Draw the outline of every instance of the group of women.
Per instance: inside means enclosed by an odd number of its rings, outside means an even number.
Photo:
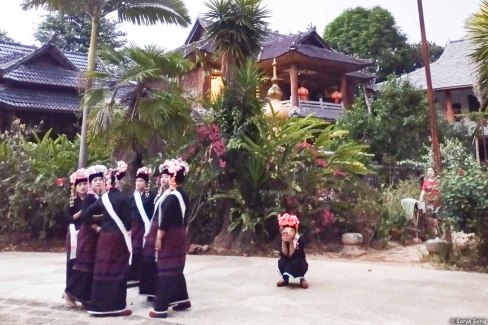
[[[120,161],[116,167],[108,169],[102,165],[95,165],[85,169],[80,169],[71,175],[72,192],[67,217],[69,225],[66,241],[67,255],[66,287],[64,297],[68,306],[74,307],[79,301],[92,316],[128,316],[133,312],[126,308],[127,287],[138,285],[140,294],[145,295],[154,302],[154,309],[149,312],[149,317],[160,318],[167,317],[168,309],[183,310],[191,307],[183,272],[185,264],[186,250],[186,208],[189,202],[187,196],[181,186],[189,169],[188,164],[181,159],[165,160],[159,167],[157,194],[150,190],[151,169],[147,167],[139,168],[136,173],[135,190],[130,196],[121,191],[128,165]]]

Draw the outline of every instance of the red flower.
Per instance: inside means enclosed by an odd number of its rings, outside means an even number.
[[[343,178],[347,176],[347,174],[341,170],[339,169],[335,169],[334,172],[334,176],[337,178]]]
[[[335,220],[335,215],[329,210],[328,209],[324,209],[322,212],[322,218],[321,222],[322,226],[327,226],[334,223],[336,219]]]
[[[226,167],[226,161],[221,159],[219,159],[219,167],[223,169]]]
[[[316,158],[315,163],[318,166],[316,167],[325,168],[327,164],[327,161],[323,159],[317,159]]]

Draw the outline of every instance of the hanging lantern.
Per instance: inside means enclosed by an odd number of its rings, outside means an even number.
[[[302,86],[302,87],[299,88],[297,92],[300,100],[302,101],[306,101],[308,100],[308,96],[309,92],[308,89]]]
[[[65,178],[56,178],[55,183],[55,184],[60,187],[64,186],[65,180]]]
[[[340,92],[336,90],[337,91],[335,91],[331,94],[331,98],[333,99],[336,104],[337,104],[342,100],[342,96],[341,92]]]

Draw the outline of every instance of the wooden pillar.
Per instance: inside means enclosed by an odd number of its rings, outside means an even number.
[[[451,124],[453,124],[455,122],[455,118],[453,108],[451,94],[450,90],[446,90],[445,92],[446,110],[446,115],[447,121]]]
[[[341,80],[341,92],[344,109],[345,108],[350,106],[349,94],[348,89],[348,85],[346,77],[346,75],[344,74]]]
[[[289,71],[290,77],[290,84],[291,88],[290,91],[291,95],[290,97],[291,103],[291,107],[298,106],[298,92],[297,94],[298,88],[298,72],[297,68],[295,64],[291,64]]]

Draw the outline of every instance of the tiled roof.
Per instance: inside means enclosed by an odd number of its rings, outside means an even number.
[[[468,40],[451,41],[446,47],[439,59],[430,65],[431,76],[433,88],[435,90],[462,88],[472,87],[475,80],[475,66],[469,57],[472,50],[472,46]],[[398,79],[405,79],[410,81],[420,89],[427,89],[426,83],[425,68],[421,68],[408,74],[403,75]],[[381,88],[383,83],[379,83],[374,86],[374,89]]]
[[[80,74],[79,72],[62,69],[57,69],[53,67],[27,66],[20,65],[17,69],[10,71],[3,76],[2,78],[16,81],[37,84],[55,86],[60,86],[78,88],[81,83]]]
[[[308,31],[290,35],[285,35],[272,31],[268,31],[262,42],[262,49],[258,56],[258,61],[268,60],[282,56],[292,50],[294,50],[308,57],[319,59],[346,63],[354,65],[363,66],[371,65],[371,61],[359,59],[337,52],[330,48],[313,29]],[[204,35],[198,40],[180,47],[173,51],[181,53],[185,57],[193,53],[196,49],[211,53],[215,52],[215,47],[213,42],[209,40]],[[192,33],[206,27],[208,23],[201,20],[197,20],[192,30]],[[191,41],[192,38],[189,37],[186,42]]]
[[[21,59],[37,50],[38,48],[34,46],[29,46],[10,42],[0,41],[0,69],[3,69],[14,64]],[[61,51],[80,71],[85,71],[87,67],[87,54],[83,53],[67,51]],[[97,70],[103,70],[103,65],[101,61],[97,59]]]
[[[7,88],[5,89],[0,89],[0,103],[13,107],[41,111],[57,111],[69,113],[73,113],[79,111],[79,100],[77,94],[70,94],[61,92],[41,90],[17,88]]]

